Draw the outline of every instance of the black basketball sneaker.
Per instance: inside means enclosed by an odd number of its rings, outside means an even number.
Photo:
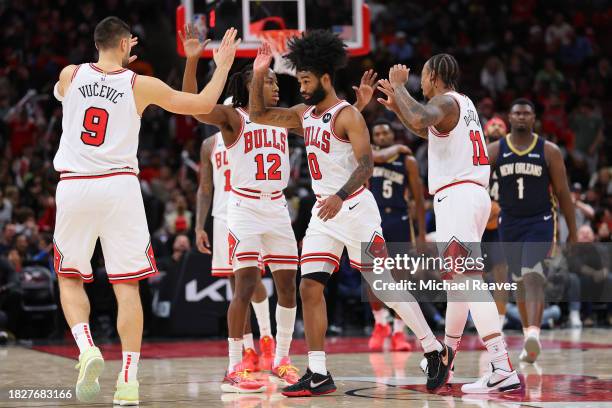
[[[303,397],[316,396],[328,394],[336,391],[337,389],[330,373],[328,371],[326,376],[318,373],[314,373],[308,368],[305,373],[298,382],[282,389],[282,395],[289,397]]]
[[[454,354],[453,349],[443,344],[444,349],[441,351],[434,351],[424,354],[427,361],[427,380],[426,387],[428,391],[434,392],[447,383],[449,378],[450,372],[452,369],[455,355]]]

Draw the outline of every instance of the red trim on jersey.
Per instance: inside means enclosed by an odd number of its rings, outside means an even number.
[[[125,68],[120,69],[118,70],[107,72],[104,71],[98,67],[94,64],[93,63],[89,63],[89,66],[94,70],[101,73],[109,75],[113,75],[120,74],[126,71],[128,70]]]
[[[479,186],[485,188],[481,184],[471,180],[465,180],[463,181],[459,181],[448,184],[438,189],[434,192],[434,195],[443,190],[453,186],[466,183],[470,183],[475,184]]]
[[[145,279],[155,275],[158,273],[156,269],[150,269],[149,271],[141,273],[140,275],[131,275],[134,277],[126,276],[118,279],[114,278],[118,275],[109,275],[108,278],[110,283],[113,284],[138,281]],[[130,275],[128,274],[123,274],[126,275]]]
[[[448,137],[450,133],[449,132],[443,133],[438,131],[434,126],[430,126],[428,129],[434,136],[439,137]]]
[[[137,75],[136,73],[133,73],[131,80],[131,86],[133,90],[136,81]]]
[[[56,273],[60,276],[68,278],[80,278],[84,281],[88,283],[93,281],[93,273],[86,275],[82,274],[78,269],[74,268],[68,268],[62,267],[64,257],[61,251],[53,239],[54,257],[54,268]]]
[[[350,265],[352,267],[361,271],[366,270],[372,270],[373,268],[373,264],[362,264],[356,261],[349,259]]]
[[[263,198],[261,196],[244,194],[240,192],[233,188],[231,188],[231,191],[236,194],[243,197],[258,200]],[[271,194],[270,199],[272,200],[276,200],[281,198],[284,196],[282,192],[283,191],[275,191],[277,192],[267,193],[266,194]],[[258,192],[258,194],[262,194],[262,192]],[[278,194],[279,195],[274,195],[274,194]],[[244,190],[246,189],[241,189]],[[257,190],[252,190],[255,191]]]
[[[334,265],[336,269],[339,267],[340,261],[339,257],[331,253],[318,252],[316,253],[301,254],[300,263],[302,264],[310,262],[326,262]]]
[[[362,186],[362,187],[353,193],[348,196],[345,200],[346,201],[353,198],[361,193],[366,189],[365,186]],[[317,194],[316,196],[317,198],[321,198],[322,196]]]
[[[241,125],[240,130],[238,136],[234,142],[229,146],[226,146],[226,150],[228,150],[235,146],[242,137],[244,131],[246,118],[245,120],[244,116],[240,113],[240,108],[236,108],[236,112],[237,110],[241,121]]]
[[[316,115],[314,111],[316,109],[316,105],[315,108],[314,106],[311,114],[311,117],[315,119],[319,119],[326,114],[330,110],[342,103],[346,101],[344,100],[340,100],[340,101],[330,107],[323,112],[319,115]]]
[[[288,255],[265,255],[263,258],[263,263],[267,265],[268,264],[284,264],[297,265],[299,264],[299,260],[298,256]]]
[[[90,283],[94,281],[93,274],[91,277],[87,277],[83,276],[80,272],[72,272],[56,271],[57,275],[61,276],[65,278],[78,278],[82,279],[85,283]]]
[[[90,179],[105,178],[113,176],[122,175],[132,175],[137,177],[136,173],[132,172],[117,172],[115,173],[111,173],[99,175],[84,175],[66,176],[60,175],[60,181],[64,180],[81,179]],[[67,173],[65,174],[69,174],[71,173]]]
[[[70,79],[71,83],[74,79],[76,75],[78,70],[79,70],[81,66],[80,64],[78,65],[77,66],[73,72],[72,76],[71,77],[71,81]]]
[[[331,132],[334,137],[341,142],[351,144],[350,140],[340,138],[335,132],[334,128],[335,124],[335,120],[336,120],[339,113],[345,108],[349,106],[350,105],[347,105],[337,110],[332,117],[330,124],[330,126]]]

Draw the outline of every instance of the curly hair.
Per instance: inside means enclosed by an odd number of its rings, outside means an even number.
[[[228,81],[227,94],[232,97],[232,104],[234,108],[241,107],[247,107],[249,102],[249,93],[248,84],[252,78],[252,71],[253,67],[252,64],[247,64],[242,69],[231,76]]]
[[[436,54],[429,59],[427,63],[430,70],[450,88],[457,89],[460,76],[459,66],[456,60],[452,55],[443,53],[444,54]]]
[[[320,76],[328,73],[333,80],[336,71],[347,65],[347,57],[346,46],[340,38],[329,30],[324,30],[318,29],[307,32],[300,37],[294,37],[288,41],[289,54],[286,57],[297,71],[310,71]]]

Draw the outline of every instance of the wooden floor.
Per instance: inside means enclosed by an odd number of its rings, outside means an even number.
[[[463,343],[457,357],[454,384],[437,395],[425,393],[423,376],[417,366],[422,356],[421,352],[406,353],[355,353],[354,350],[363,350],[363,345],[353,348],[350,344],[341,346],[346,350],[328,356],[328,368],[332,373],[338,386],[337,393],[325,397],[288,399],[280,395],[272,383],[266,394],[254,395],[222,394],[218,387],[226,366],[226,357],[202,357],[196,352],[191,354],[197,357],[163,358],[146,358],[140,362],[139,372],[141,407],[349,407],[353,408],[366,407],[512,407],[517,406],[542,407],[612,407],[612,330],[593,329],[580,331],[560,330],[543,332],[543,342],[546,348],[535,366],[518,365],[520,336],[511,334],[507,336],[511,351],[511,359],[523,377],[524,386],[523,391],[494,396],[477,397],[462,395],[459,384],[473,380],[487,367],[485,354],[475,339]],[[95,404],[80,404],[76,400],[60,401],[12,401],[7,398],[8,389],[73,387],[77,376],[74,359],[17,346],[0,348],[0,407],[111,406],[115,382],[121,361],[108,359],[101,381],[102,391]],[[306,359],[303,354],[293,356],[294,363],[303,371]],[[188,346],[207,348],[207,342],[192,343]],[[367,339],[353,339],[355,343],[367,342]],[[182,343],[170,343],[180,350]],[[71,352],[76,346],[69,344]]]

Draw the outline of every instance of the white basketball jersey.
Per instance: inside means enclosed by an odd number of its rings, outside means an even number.
[[[81,64],[75,69],[71,83],[63,99],[62,133],[59,148],[54,159],[54,167],[58,172],[97,173],[122,168],[130,168],[138,172],[137,150],[140,125],[140,118],[137,112],[132,88],[137,75],[126,69],[105,73],[93,64]]]
[[[489,182],[490,168],[484,135],[480,123],[477,111],[473,103],[467,96],[454,92],[445,93],[454,98],[458,103],[460,110],[458,123],[449,133],[441,133],[433,127],[428,128],[428,175],[429,193],[433,195],[441,188],[453,183],[469,181],[479,184],[486,188]]]
[[[230,168],[225,145],[220,131],[212,136],[214,139],[214,146],[210,158],[212,165],[212,174],[214,190],[212,209],[212,216],[221,219],[226,220],[227,214],[227,203],[231,189],[230,178]]]
[[[231,146],[227,146],[228,158],[231,171],[231,188],[237,188],[257,190],[261,192],[269,193],[286,189],[289,179],[290,167],[289,150],[287,134],[287,129],[283,128],[258,124],[250,121],[248,113],[237,107],[237,112],[241,115],[242,128],[237,139]]]
[[[336,193],[349,179],[353,172],[357,168],[357,164],[350,141],[341,139],[334,133],[334,124],[338,114],[343,108],[351,105],[347,102],[342,100],[319,115],[314,114],[315,106],[311,107],[304,112],[303,119],[304,139],[309,169],[311,175],[313,192],[318,195],[331,195]]]

